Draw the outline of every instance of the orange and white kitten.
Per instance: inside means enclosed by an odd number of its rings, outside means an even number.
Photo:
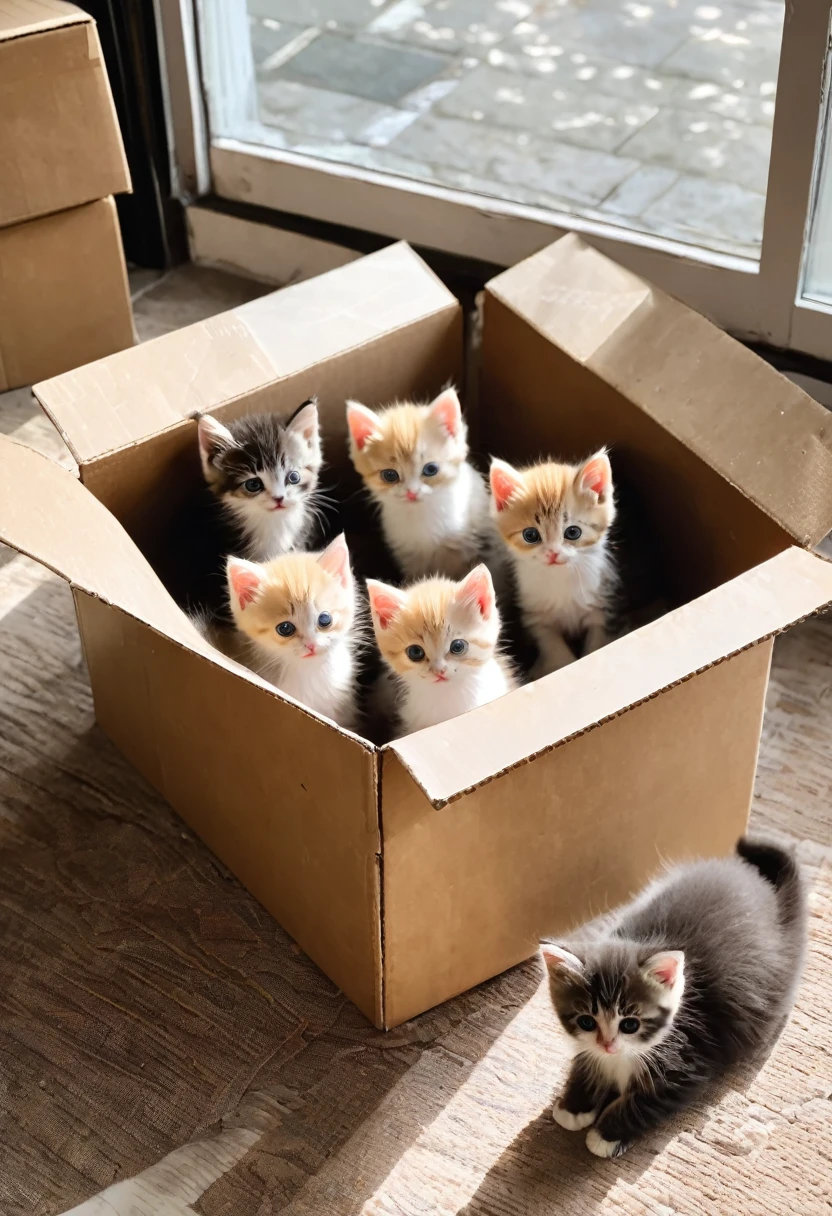
[[[614,562],[608,547],[609,531],[615,517],[615,510],[611,466],[604,449],[578,466],[548,462],[518,470],[504,461],[493,458],[490,473],[493,513],[496,525],[508,549],[514,571],[518,600],[525,626],[537,644],[540,656],[531,674],[536,679],[573,661],[577,656],[570,643],[582,644],[581,654],[595,650],[607,642],[606,620],[610,597],[616,581]]]
[[[375,580],[366,580],[374,629],[379,648],[394,683],[402,732],[408,734],[451,718],[504,695],[517,685],[508,662],[498,653],[500,618],[490,573],[486,565],[478,565],[458,584],[442,577],[427,579],[402,590]]]
[[[456,391],[448,387],[429,405],[399,404],[376,413],[353,400],[346,403],[352,462],[380,509],[383,534],[406,579],[411,580],[433,574],[460,579],[481,559],[492,531],[488,513],[488,498],[483,479],[468,462],[467,430]]]
[[[356,594],[347,545],[342,533],[320,553],[289,553],[262,564],[230,556],[227,563],[228,593],[236,626],[249,642],[242,661],[289,696],[349,729],[354,729],[357,721],[357,678]]]

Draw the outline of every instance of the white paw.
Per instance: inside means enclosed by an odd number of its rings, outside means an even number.
[[[574,1114],[559,1105],[555,1105],[552,1110],[553,1119],[562,1127],[571,1131],[581,1130],[591,1125],[596,1117],[598,1111],[591,1111]]]
[[[613,1158],[619,1156],[626,1151],[627,1145],[620,1141],[610,1141],[603,1138],[596,1128],[590,1128],[586,1138],[586,1145],[589,1151],[598,1157],[607,1158]]]

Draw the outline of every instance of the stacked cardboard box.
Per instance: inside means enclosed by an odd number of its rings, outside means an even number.
[[[128,287],[113,194],[130,190],[130,177],[95,23],[86,13],[62,0],[0,0],[0,390],[30,383],[133,345],[134,337]]]

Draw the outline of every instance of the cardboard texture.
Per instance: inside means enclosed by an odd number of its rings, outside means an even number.
[[[563,931],[637,889],[664,860],[728,852],[745,827],[752,791],[773,635],[832,602],[832,565],[803,548],[824,525],[826,508],[818,488],[830,474],[821,419],[809,398],[711,326],[569,237],[500,277],[487,290],[477,448],[528,461],[544,450],[576,456],[609,441],[623,506],[645,520],[642,546],[656,550],[670,611],[579,662],[472,713],[380,748],[314,715],[208,647],[174,604],[145,555],[168,533],[170,503],[200,486],[193,408],[214,410],[226,418],[265,408],[288,410],[312,392],[320,393],[328,462],[345,462],[344,397],[356,395],[374,404],[432,393],[463,370],[460,306],[412,252],[400,244],[234,312],[37,386],[38,395],[79,459],[81,481],[16,444],[0,441],[0,538],[43,562],[72,582],[99,722],[119,747],[345,992],[379,1026],[394,1026],[530,955],[541,934]],[[779,486],[769,446],[784,451],[790,487]],[[721,376],[704,374],[693,348],[720,365]]]
[[[111,197],[0,230],[0,391],[28,384],[131,346],[134,341],[131,302],[115,206]]]
[[[87,13],[61,0],[0,0],[0,227],[72,207],[131,189],[130,177],[95,23]]]

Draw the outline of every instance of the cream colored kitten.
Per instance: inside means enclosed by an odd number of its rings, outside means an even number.
[[[347,546],[342,533],[323,552],[286,554],[262,565],[235,557],[228,558],[227,573],[230,602],[237,629],[249,640],[248,653],[242,660],[264,678],[301,703],[351,730],[357,723],[356,595]]]
[[[462,578],[483,557],[489,535],[493,534],[488,513],[488,497],[482,478],[468,462],[467,432],[456,391],[449,387],[429,405],[398,404],[377,413],[354,401],[346,403],[352,462],[380,509],[383,534],[406,579],[411,580],[428,575]]]
[[[403,590],[374,580],[366,580],[376,640],[394,683],[402,731],[406,734],[442,722],[504,695],[517,685],[509,664],[498,652],[500,618],[490,573],[485,565],[479,565],[458,584],[443,578],[430,578]]]
[[[606,620],[610,596],[615,584],[615,567],[608,545],[609,530],[615,517],[611,466],[604,450],[577,466],[548,462],[520,470],[494,458],[490,472],[493,515],[511,558],[523,622],[539,648],[539,658],[531,674],[534,679],[562,667],[577,657],[571,643],[583,641],[582,654],[595,650],[607,642]]]

